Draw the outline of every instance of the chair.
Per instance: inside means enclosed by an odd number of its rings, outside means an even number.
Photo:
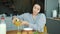
[[[44,32],[40,32],[40,34],[48,34],[47,29],[46,25],[45,27],[44,25]]]

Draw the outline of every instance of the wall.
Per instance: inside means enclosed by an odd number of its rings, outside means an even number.
[[[16,10],[21,10],[19,9],[26,10],[26,9],[29,10],[31,6],[31,4],[30,0],[13,0],[16,8]]]
[[[60,0],[59,1],[59,15],[60,13]]]
[[[57,11],[58,5],[58,0],[45,0],[45,12],[47,17],[51,17],[52,16],[51,12],[52,14],[52,10],[56,9]]]
[[[59,4],[60,4],[60,0],[59,0]]]

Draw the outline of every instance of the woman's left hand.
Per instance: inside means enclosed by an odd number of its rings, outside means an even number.
[[[22,25],[27,25],[28,27],[29,23],[26,21],[22,21]]]

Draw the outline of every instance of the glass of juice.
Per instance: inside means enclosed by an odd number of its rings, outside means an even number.
[[[21,22],[22,24],[21,20],[17,19],[14,21],[14,26],[15,24],[18,28],[18,30],[17,34],[21,34],[21,32],[19,30],[19,26],[21,26]]]

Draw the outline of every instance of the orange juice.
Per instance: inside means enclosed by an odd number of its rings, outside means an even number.
[[[21,25],[21,21],[18,19],[14,21],[16,22],[14,23],[16,26],[20,26]]]

